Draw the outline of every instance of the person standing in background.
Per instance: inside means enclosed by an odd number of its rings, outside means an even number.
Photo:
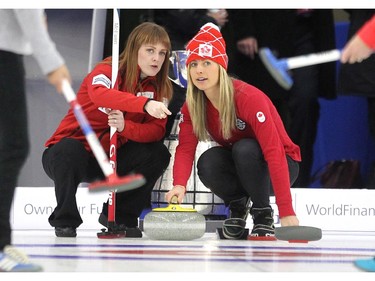
[[[291,70],[291,74],[294,84],[290,90],[283,89],[273,78],[263,64],[258,55],[258,50],[263,47],[269,47],[279,59],[335,49],[335,35],[333,14],[332,10],[319,9],[315,10],[277,9],[239,9],[237,10],[228,10],[229,16],[228,27],[231,32],[223,33],[225,38],[228,33],[233,39],[227,39],[231,63],[228,68],[228,72],[255,86],[267,94],[275,105],[293,142],[300,146],[302,159],[299,176],[293,186],[298,187],[308,187],[310,183],[311,171],[314,153],[313,149],[316,137],[320,111],[318,97],[330,99],[336,98],[336,79],[335,62],[299,68]]]
[[[349,22],[348,41],[342,52],[341,62],[343,63],[340,67],[338,82],[338,92],[342,95],[362,96],[367,98],[368,110],[368,116],[369,132],[375,141],[375,58],[374,51],[375,9],[354,9],[352,10],[346,10],[350,15]],[[372,169],[366,183],[367,188],[375,189],[375,163],[372,163]]]
[[[350,25],[348,37],[348,41],[343,48],[340,60],[342,64],[339,78],[340,84],[355,88],[349,91],[363,87],[368,89],[367,93],[368,99],[369,121],[370,131],[373,137],[374,136],[375,128],[374,124],[375,112],[374,108],[375,82],[375,70],[374,66],[375,58],[374,54],[375,50],[375,10],[349,10],[350,16]],[[363,271],[375,272],[375,257],[367,259],[358,259],[354,261],[354,264]],[[368,183],[368,188],[375,188],[375,170]],[[354,84],[350,85],[345,82],[343,77],[350,79]],[[347,64],[356,65],[356,68],[348,67]]]
[[[21,271],[42,271],[42,267],[29,261],[27,256],[14,247],[11,240],[12,231],[10,221],[10,213],[15,190],[20,172],[29,154],[29,145],[28,124],[26,103],[25,74],[23,56],[28,55],[33,55],[49,83],[55,87],[57,92],[62,93],[62,81],[66,79],[71,82],[70,73],[48,32],[45,12],[41,9],[0,9],[0,102],[1,106],[0,113],[0,233],[0,271],[12,272]]]

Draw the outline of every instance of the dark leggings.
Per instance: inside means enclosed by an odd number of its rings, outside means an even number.
[[[48,176],[55,182],[55,193],[57,201],[57,206],[49,218],[50,225],[54,227],[59,226],[65,226],[78,227],[82,222],[77,206],[76,198],[75,197],[78,185],[82,182],[90,182],[96,179],[103,179],[104,176],[95,158],[86,151],[82,143],[73,139],[66,138],[44,151],[42,159],[43,167]],[[170,154],[163,142],[143,143],[129,142],[117,149],[117,175],[123,176],[132,172],[143,174],[146,180],[146,184],[139,188],[126,192],[116,193],[116,223],[123,224],[132,227],[137,223],[137,219],[145,207],[150,205],[151,192],[157,180],[168,166],[170,159]],[[104,210],[105,214],[107,209]]]
[[[260,146],[255,140],[249,139],[244,139],[234,144],[232,150],[229,150],[219,146],[211,148],[203,153],[199,159],[197,165],[199,177],[203,184],[224,201],[227,206],[233,200],[239,199],[243,197],[250,197],[254,207],[260,208],[270,205],[270,201],[271,183],[267,164],[263,156]],[[287,156],[291,184],[294,182],[298,175],[299,168],[298,163]]]
[[[29,153],[29,144],[28,127],[27,112],[25,90],[25,74],[22,56],[10,52],[0,51],[0,252],[7,245],[11,244],[11,235],[10,212],[19,175]]]

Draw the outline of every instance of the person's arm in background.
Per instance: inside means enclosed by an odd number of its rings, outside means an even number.
[[[233,25],[237,27],[242,27],[237,29],[236,30],[235,38],[238,51],[244,55],[250,57],[252,60],[258,52],[258,43],[257,39],[255,35],[256,31],[255,29],[255,25],[253,21],[253,13],[251,10],[241,9],[235,10],[230,10],[230,19],[233,23]]]
[[[351,63],[361,62],[375,52],[375,15],[369,21],[365,23],[361,29],[356,33],[344,47],[342,51],[341,59],[341,63]]]
[[[68,69],[65,64],[64,60],[56,48],[55,43],[52,41],[48,32],[44,10],[40,9],[16,9],[15,13],[18,22],[23,32],[23,35],[30,44],[32,49],[32,54],[40,67],[43,74],[47,76],[48,82],[56,88],[57,92],[62,93],[62,83],[63,79],[67,79],[71,84],[71,77]]]
[[[214,19],[217,24],[220,28],[224,27],[225,25],[228,21],[228,14],[226,10],[227,9],[216,9],[218,10],[213,9],[209,9],[206,15]]]

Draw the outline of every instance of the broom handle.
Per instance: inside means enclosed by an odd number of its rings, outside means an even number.
[[[119,9],[113,9],[113,25],[112,48],[112,63],[111,86],[112,89],[117,89],[116,82],[118,73],[119,53],[119,32],[120,28],[119,17]],[[110,162],[112,166],[114,174],[116,173],[117,165],[117,131],[116,127],[110,126]],[[116,190],[112,190],[109,195],[108,202],[108,228],[112,228],[115,224],[116,210]]]
[[[107,154],[106,154],[97,137],[84,114],[80,105],[77,101],[76,96],[69,82],[65,78],[62,83],[62,89],[64,96],[69,104],[70,104],[73,111],[76,117],[76,118],[80,125],[91,148],[102,170],[106,177],[110,176],[114,172],[108,160]]]
[[[120,26],[119,21],[119,13],[118,9],[113,9],[113,27],[112,50],[112,64],[111,89],[117,89],[116,82],[118,73],[119,53],[119,30]],[[117,127],[110,127],[110,162],[116,172],[117,160]]]
[[[288,65],[288,69],[291,69],[298,68],[306,66],[319,64],[334,61],[340,59],[341,54],[341,50],[331,50],[329,51],[328,51],[312,54],[298,56],[285,59]]]

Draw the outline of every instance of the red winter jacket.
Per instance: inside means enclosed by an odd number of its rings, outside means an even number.
[[[359,30],[358,34],[361,39],[371,48],[375,50],[375,16],[372,17],[372,18],[365,23],[363,27]]]
[[[118,148],[128,140],[144,143],[158,141],[164,137],[165,131],[166,119],[156,119],[144,111],[144,107],[149,98],[157,100],[158,93],[156,93],[156,81],[155,77],[147,77],[140,82],[142,91],[135,93],[124,92],[124,82],[122,77],[118,76],[116,84],[119,90],[111,89],[111,65],[101,63],[96,66],[91,73],[85,77],[77,94],[77,100],[106,152],[109,151],[110,138],[109,134],[110,128],[108,125],[108,115],[97,108],[102,107],[120,110],[124,112],[125,124],[124,130],[118,134]],[[91,151],[90,147],[71,108],[67,113],[54,133],[45,143],[46,147],[54,144],[67,137],[79,140],[83,143],[88,151]]]
[[[225,147],[231,148],[234,143],[244,138],[251,138],[257,140],[262,150],[264,157],[267,162],[280,216],[295,215],[292,205],[292,200],[290,190],[290,181],[286,154],[296,161],[301,161],[300,148],[293,143],[287,134],[278,112],[268,97],[258,89],[239,80],[234,80],[236,110],[237,120],[237,128],[233,131],[231,139],[224,139],[220,130],[220,121],[218,112],[208,100],[206,110],[207,129],[211,138],[219,144]],[[180,124],[179,141],[176,151],[173,169],[174,185],[179,185],[186,186],[188,180],[190,176],[196,148],[198,141],[194,133],[188,108],[185,102],[181,110],[182,115]]]

